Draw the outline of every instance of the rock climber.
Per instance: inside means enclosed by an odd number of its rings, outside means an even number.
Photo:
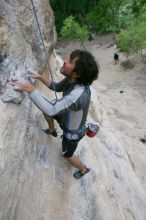
[[[97,79],[99,73],[99,69],[98,65],[93,56],[89,52],[80,50],[76,50],[71,53],[69,58],[64,60],[63,66],[60,68],[60,73],[66,77],[59,82],[55,82],[40,74],[29,71],[29,75],[33,78],[39,80],[48,87],[48,88],[57,92],[63,92],[63,98],[51,101],[45,98],[35,87],[35,86],[22,79],[16,79],[11,81],[10,83],[14,88],[16,90],[22,92],[28,92],[30,98],[35,104],[43,113],[48,123],[48,129],[44,130],[45,132],[54,136],[58,136],[54,126],[54,119],[58,122],[60,126],[63,131],[62,146],[62,151],[63,155],[70,164],[78,169],[73,175],[78,180],[91,170],[82,163],[78,157],[74,155],[76,149],[80,140],[84,137],[86,128],[85,125],[87,117],[90,101],[91,94],[90,87],[93,81]]]

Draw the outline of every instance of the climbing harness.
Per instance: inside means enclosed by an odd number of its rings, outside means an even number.
[[[40,26],[36,11],[33,0],[30,0],[32,5],[33,10],[37,25],[40,35],[43,47],[46,59],[48,66],[48,72],[50,73],[53,84],[53,86],[56,98],[57,100],[57,95],[54,82],[53,81],[53,77],[50,66],[49,67],[48,57],[46,49],[43,38]]]

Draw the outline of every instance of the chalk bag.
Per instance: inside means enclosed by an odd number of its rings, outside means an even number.
[[[99,129],[99,126],[95,124],[89,123],[86,130],[86,135],[91,138],[94,137],[97,133]]]

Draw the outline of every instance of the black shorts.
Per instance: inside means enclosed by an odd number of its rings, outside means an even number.
[[[79,142],[82,138],[82,137],[78,140],[71,140],[67,139],[63,134],[62,143],[62,152],[64,157],[71,157],[74,153],[77,147]],[[52,117],[57,121],[61,128],[62,128],[61,125],[60,118],[61,117],[57,116]]]
[[[66,157],[71,157],[74,153],[78,145],[79,141],[80,140],[70,140],[68,139],[64,136],[63,135],[62,142],[62,148],[63,156]]]

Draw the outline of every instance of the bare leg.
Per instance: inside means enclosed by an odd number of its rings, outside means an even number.
[[[86,166],[82,164],[79,158],[73,155],[72,157],[65,157],[69,163],[73,166],[77,168],[82,172],[80,173],[84,173],[86,170]]]
[[[51,133],[55,130],[56,130],[54,126],[54,119],[51,117],[45,114],[44,115],[44,116],[48,124],[48,128],[50,133]]]

